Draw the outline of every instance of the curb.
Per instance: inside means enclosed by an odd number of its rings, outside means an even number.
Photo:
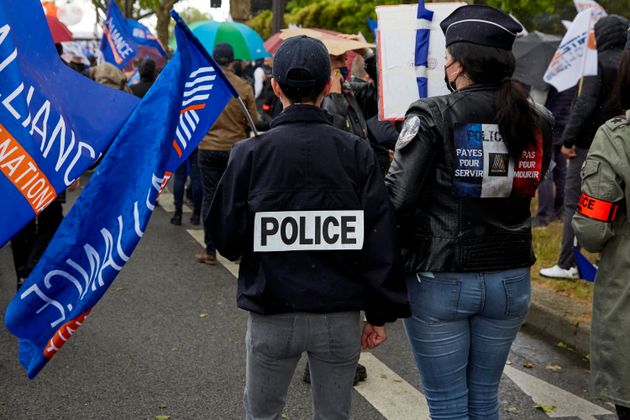
[[[555,340],[560,341],[573,348],[581,355],[588,355],[590,351],[590,338],[591,328],[590,317],[591,309],[590,305],[557,294],[532,282],[532,303],[528,314],[524,322],[539,332]]]

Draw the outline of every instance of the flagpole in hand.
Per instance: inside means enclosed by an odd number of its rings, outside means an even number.
[[[247,109],[240,96],[227,77],[226,77],[221,68],[215,61],[202,44],[189,28],[177,12],[171,9],[170,15],[184,32],[186,32],[189,37],[205,58],[212,64],[220,78],[223,80],[233,95],[237,100],[255,136],[259,134],[256,129],[255,124],[251,115]]]

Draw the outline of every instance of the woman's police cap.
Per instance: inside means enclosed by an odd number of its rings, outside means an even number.
[[[523,28],[517,21],[503,11],[488,6],[480,5],[469,5],[458,8],[450,15],[442,21],[440,25],[445,35],[446,41],[446,47],[457,42],[466,42],[484,46],[510,50],[517,35]]]
[[[321,41],[304,35],[287,38],[279,48],[274,56],[272,70],[273,77],[283,86],[299,88],[309,88],[313,87],[324,86],[330,77],[331,68],[328,51]]]

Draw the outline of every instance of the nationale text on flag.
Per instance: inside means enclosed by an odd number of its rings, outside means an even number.
[[[138,102],[137,97],[102,86],[71,69],[57,55],[40,2],[36,0],[3,1],[0,6],[0,246],[2,246],[94,162],[109,145]]]
[[[177,52],[122,129],[91,179],[63,222],[45,253],[6,311],[5,322],[8,328],[19,340],[19,357],[30,378],[34,377],[86,319],[91,310],[106,291],[129,258],[144,232],[158,196],[173,171],[195,147],[236,92],[219,68],[179,18],[175,32],[178,45]]]

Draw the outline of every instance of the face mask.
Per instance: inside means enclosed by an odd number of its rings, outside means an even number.
[[[345,67],[339,68],[339,71],[345,81],[346,79],[347,81],[348,73],[349,75],[348,68],[344,66]]]
[[[445,66],[444,71],[445,74],[444,79],[445,83],[447,87],[450,92],[454,92],[457,90],[455,82],[459,76],[459,73],[456,78],[451,83],[448,79],[448,68],[452,66],[455,62],[453,62],[447,66]]]

